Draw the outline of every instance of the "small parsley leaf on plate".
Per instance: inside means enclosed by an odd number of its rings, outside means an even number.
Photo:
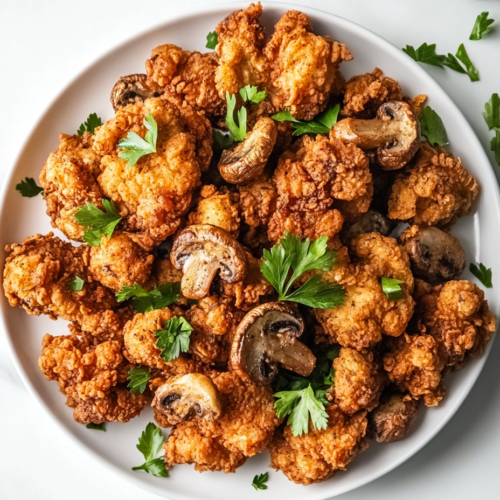
[[[404,298],[405,294],[400,285],[405,283],[404,281],[397,279],[385,277],[381,277],[381,283],[382,289],[385,294],[389,300],[398,300]]]
[[[423,110],[419,118],[422,135],[426,137],[429,143],[433,146],[444,146],[449,144],[447,133],[442,120],[438,114],[433,109],[428,106],[426,106]]]
[[[135,165],[139,159],[146,155],[156,152],[156,145],[158,133],[157,124],[150,112],[143,121],[143,123],[147,130],[144,138],[140,137],[137,133],[130,131],[127,136],[118,143],[118,147],[123,150],[117,155],[122,159],[127,161],[127,167],[131,167]]]
[[[27,177],[15,186],[16,190],[24,197],[28,197],[29,198],[37,196],[39,194],[43,194],[44,190],[42,187],[38,186],[33,178]]]
[[[499,166],[500,164],[500,130],[496,128],[495,133],[495,135],[492,139],[490,145],[491,150],[494,152],[495,158],[496,161]]]
[[[122,302],[132,298],[132,307],[137,312],[143,313],[157,309],[162,309],[172,304],[178,300],[180,295],[180,283],[169,283],[163,284],[149,292],[135,282],[133,286],[124,286],[116,295],[117,302]]]
[[[181,352],[187,352],[190,344],[190,336],[193,328],[185,318],[176,316],[164,323],[164,328],[155,332],[158,339],[156,346],[162,350],[160,354],[163,359],[168,362],[178,358]]]
[[[207,42],[206,44],[206,48],[211,49],[215,49],[218,43],[218,36],[216,32],[214,31],[208,34],[206,38]]]
[[[91,113],[93,114],[90,114],[85,122],[81,124],[78,130],[78,136],[82,136],[85,131],[89,132],[92,134],[94,134],[96,128],[102,125],[102,121],[100,117],[98,117],[96,113]]]
[[[316,134],[328,134],[330,130],[337,121],[338,114],[341,106],[338,104],[333,107],[326,110],[319,114],[312,121],[301,121],[294,118],[291,114],[289,110],[282,111],[272,116],[273,119],[277,121],[291,121],[294,129],[293,136],[299,136],[307,133]]]
[[[105,423],[103,422],[104,423],[96,424],[92,423],[88,423],[86,426],[87,429],[96,430],[106,432]]]
[[[139,440],[139,444],[135,446],[143,455],[145,459],[145,463],[142,466],[132,467],[132,470],[142,470],[156,477],[168,477],[167,467],[164,458],[155,458],[161,451],[163,443],[165,439],[160,429],[153,423],[148,423]]]
[[[489,12],[483,12],[477,16],[476,20],[469,39],[472,40],[481,40],[485,36],[490,33],[492,29],[491,25],[494,23],[494,19],[488,19]]]
[[[136,394],[142,394],[145,390],[148,382],[151,377],[151,373],[149,371],[147,367],[139,367],[133,368],[128,372],[128,377],[129,383],[127,387],[129,388],[131,393]]]
[[[248,101],[254,104],[257,104],[261,102],[266,99],[267,95],[267,91],[258,91],[258,87],[256,86],[247,85],[239,90],[239,92],[244,102]]]
[[[455,71],[463,74],[467,74],[467,71],[462,67],[460,63],[454,55],[450,53],[448,53],[443,64],[451,69]]]
[[[109,200],[102,200],[104,212],[100,210],[90,202],[86,202],[86,207],[79,207],[74,216],[80,226],[88,228],[87,230],[84,230],[84,239],[89,245],[96,246],[100,246],[101,236],[104,235],[109,239],[111,238],[116,226],[122,218],[118,213],[113,202]]]
[[[472,274],[487,288],[493,288],[492,281],[492,272],[491,268],[487,268],[480,262],[478,267],[475,263],[471,263],[469,268]]]
[[[259,475],[255,475],[253,479],[252,485],[256,491],[261,490],[265,490],[268,488],[267,484],[266,484],[269,478],[269,473],[267,472]]]
[[[402,49],[405,53],[414,59],[415,61],[435,66],[442,68],[444,64],[446,58],[445,56],[436,54],[436,44],[427,45],[429,44],[424,43],[416,49],[413,46],[409,45]]]
[[[226,124],[235,142],[239,142],[243,141],[246,137],[246,128],[247,112],[245,107],[243,106],[238,110],[237,115],[237,123],[234,118],[234,113],[236,105],[236,96],[230,94],[226,90],[227,111],[226,120]]]
[[[74,280],[70,281],[68,285],[68,289],[74,291],[80,291],[83,289],[84,283],[85,283],[83,279],[78,276],[76,276]]]
[[[500,129],[500,98],[498,93],[493,93],[489,101],[485,105],[485,110],[483,113],[484,118],[488,126],[489,130],[496,128]]]
[[[479,81],[479,75],[477,70],[474,65],[470,59],[463,43],[459,47],[457,51],[456,56],[464,65],[466,69],[466,72],[470,78],[471,82]]]
[[[213,142],[216,148],[216,149],[223,150],[228,148],[234,143],[234,139],[231,133],[224,133],[221,131],[216,129],[212,129]]]

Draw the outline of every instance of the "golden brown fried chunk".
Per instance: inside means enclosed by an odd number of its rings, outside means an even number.
[[[47,314],[52,319],[60,318],[76,322],[85,332],[89,332],[93,335],[102,335],[112,337],[121,337],[121,332],[126,316],[116,312],[118,305],[112,292],[93,280],[89,270],[90,250],[88,246],[74,247],[49,233],[44,236],[39,234],[29,238],[19,244],[15,244],[5,247],[8,254],[4,270],[4,292],[11,306],[18,306],[24,308],[31,315]],[[78,276],[85,282],[82,291],[73,291],[68,288],[70,282]]]
[[[418,224],[435,225],[442,228],[448,228],[454,224],[458,218],[468,214],[472,204],[479,191],[478,185],[474,177],[468,173],[462,164],[460,158],[454,158],[451,153],[442,149],[434,149],[424,141],[414,163],[403,175],[395,181],[389,201],[389,218],[408,221],[412,224]]]
[[[335,372],[335,382],[328,395],[328,399],[334,401],[344,413],[351,415],[363,409],[370,411],[377,406],[382,388],[382,377],[379,365],[374,359],[373,353],[369,352],[360,352],[350,348],[341,348],[339,356],[334,360],[333,365]]]
[[[240,197],[240,206],[241,214],[246,224],[252,227],[267,226],[270,218],[276,208],[276,203],[278,196],[274,183],[269,179],[262,175],[246,184],[238,185]]]
[[[315,310],[316,317],[329,337],[330,342],[337,342],[346,347],[350,347],[360,350],[372,347],[382,339],[382,334],[397,337],[403,333],[413,313],[414,303],[410,294],[413,290],[413,278],[407,253],[393,238],[385,237],[378,233],[366,233],[354,238],[350,244],[351,263],[334,266],[331,271],[322,274],[323,278],[329,281],[336,281],[343,285],[347,293],[343,304],[334,309]],[[401,287],[405,294],[404,298],[397,300],[389,300],[383,291],[380,281],[381,277],[394,278],[404,281]]]
[[[183,275],[182,270],[179,270],[174,267],[169,258],[163,258],[155,261],[150,278],[145,288],[149,290],[157,287],[163,284],[172,283],[180,283]]]
[[[201,170],[208,167],[211,157],[211,128],[208,120],[187,105],[180,108],[168,100],[160,98],[146,99],[143,103],[128,105],[118,110],[115,117],[107,122],[97,131],[93,149],[105,155],[101,163],[102,172],[98,180],[106,196],[112,199],[123,216],[123,229],[132,233],[131,237],[145,248],[149,249],[174,233],[181,223],[181,218],[187,211],[191,203],[193,190],[199,185]],[[118,157],[118,142],[132,130],[144,138],[146,131],[143,121],[147,114],[152,115],[158,126],[158,136],[156,152],[142,157],[135,166],[128,168],[126,162]]]
[[[202,54],[196,51],[192,52],[183,50],[178,46],[171,44],[164,44],[153,49],[150,59],[146,61],[146,71],[149,78],[163,88],[167,88],[172,94],[176,94],[198,111],[203,111],[208,118],[214,118],[225,114],[225,98],[220,98],[215,85],[215,73],[218,66],[218,58],[215,52]]]
[[[100,173],[100,156],[92,150],[94,136],[86,131],[83,136],[60,134],[60,143],[58,149],[50,154],[40,174],[40,183],[44,190],[44,196],[47,206],[47,213],[51,219],[52,227],[60,229],[68,238],[78,241],[83,241],[83,228],[79,225],[74,217],[75,213],[80,206],[85,206],[86,202],[90,202],[102,210],[101,202],[103,195],[100,187],[97,182],[97,178]]]
[[[364,437],[366,433],[367,424],[366,411],[362,411],[350,416],[346,415],[335,405],[330,405],[325,409],[329,416],[327,430],[317,430],[310,424],[310,432],[301,436],[293,436],[290,425],[276,431],[273,439],[269,446],[271,457],[271,468],[282,471],[288,479],[298,484],[307,485],[324,481],[337,471],[344,470],[357,454],[367,448],[368,443]]]
[[[164,446],[166,463],[171,467],[175,464],[194,463],[196,471],[222,471],[226,473],[234,472],[250,457],[262,451],[271,439],[274,431],[279,422],[274,409],[274,400],[271,389],[267,387],[261,387],[245,382],[235,372],[227,372],[219,375],[213,380],[219,391],[224,414],[218,419],[213,421],[202,419],[182,422],[174,427]]]
[[[135,282],[142,286],[146,283],[150,275],[154,257],[146,252],[125,233],[115,231],[111,239],[103,235],[101,239],[101,245],[98,247],[92,246],[90,250],[90,260],[89,269],[93,278],[114,291],[115,293],[121,290],[123,286],[132,286]]]
[[[331,41],[328,37],[318,36],[313,33],[309,18],[300,11],[290,10],[284,14],[275,26],[275,31],[266,46],[264,52],[269,62],[271,72],[269,76],[268,87],[274,107],[280,110],[288,108],[294,117],[301,120],[311,120],[326,107],[331,91],[343,85],[344,81],[338,69],[342,61],[349,61],[353,57],[346,46],[336,41]],[[340,85],[335,79],[342,81]]]
[[[398,82],[388,77],[384,76],[382,71],[376,67],[373,72],[353,77],[347,82],[344,97],[344,105],[340,111],[341,117],[374,118],[379,107],[384,103],[391,100],[403,100],[402,90]]]

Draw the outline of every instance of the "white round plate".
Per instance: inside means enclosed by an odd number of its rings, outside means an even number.
[[[225,16],[239,8],[246,8],[247,3],[231,3],[201,9],[163,24],[118,47],[81,73],[51,105],[32,132],[4,184],[0,199],[0,246],[21,241],[28,236],[52,230],[42,197],[22,198],[15,189],[15,184],[26,176],[37,178],[49,153],[57,148],[59,132],[73,134],[91,112],[95,112],[106,121],[114,115],[108,99],[111,88],[120,76],[144,71],[144,63],[155,46],[172,42],[188,50],[205,51],[206,36]],[[158,495],[173,499],[238,500],[255,499],[256,493],[251,485],[254,475],[268,470],[269,458],[267,451],[252,458],[234,474],[210,473],[199,474],[189,465],[174,466],[167,478],[156,478],[141,471],[133,472],[130,467],[142,464],[142,457],[135,447],[138,437],[148,422],[153,420],[150,407],[127,424],[107,424],[107,433],[91,431],[73,421],[71,409],[65,406],[63,396],[58,392],[56,383],[46,381],[37,366],[42,336],[48,332],[54,335],[67,334],[66,321],[53,322],[46,317],[28,316],[23,310],[11,308],[2,293],[2,329],[8,340],[13,360],[24,383],[39,402],[68,434],[105,466],[115,471],[121,478]],[[496,263],[496,249],[500,248],[500,219],[498,187],[490,163],[473,131],[453,102],[428,74],[402,51],[376,35],[353,23],[330,14],[300,6],[265,2],[263,20],[268,33],[272,32],[272,27],[286,10],[296,8],[310,16],[315,32],[345,42],[354,54],[354,61],[341,65],[345,77],[370,71],[376,66],[400,82],[406,95],[428,94],[430,104],[442,118],[446,126],[453,152],[461,157],[466,167],[479,181],[481,194],[471,215],[459,221],[453,231],[460,239],[466,250],[468,262],[482,262],[493,269],[494,287],[500,286],[500,267]],[[282,473],[271,471],[268,490],[258,492],[259,499],[274,498],[322,500],[356,488],[385,474],[412,456],[440,430],[457,410],[478,377],[490,348],[480,360],[473,361],[464,370],[446,377],[447,395],[440,407],[422,410],[414,430],[405,441],[388,445],[371,444],[370,448],[355,459],[348,470],[321,484],[302,487],[289,482]],[[489,289],[485,291],[493,312],[498,312],[500,302]],[[464,278],[475,280],[467,270]]]

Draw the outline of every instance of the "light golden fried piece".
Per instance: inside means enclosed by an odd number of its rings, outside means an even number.
[[[116,293],[121,290],[123,286],[132,286],[135,282],[142,286],[146,283],[150,275],[154,257],[149,254],[130,238],[127,233],[115,231],[111,239],[103,235],[101,239],[101,245],[98,247],[92,246],[90,249],[90,260],[89,269],[93,278],[112,290]]]
[[[170,93],[176,94],[198,111],[204,112],[208,119],[212,119],[225,114],[225,98],[220,98],[215,85],[215,73],[218,66],[218,58],[216,52],[204,53],[186,51],[173,44],[165,44],[157,47],[152,51],[151,58],[146,61],[146,72],[150,80],[154,81],[160,87],[168,89]]]
[[[343,285],[347,293],[343,304],[334,309],[315,310],[316,317],[328,336],[330,342],[337,342],[344,346],[360,350],[370,348],[382,339],[382,334],[397,337],[403,333],[413,313],[414,303],[410,294],[413,290],[413,277],[411,273],[409,259],[404,249],[398,245],[395,239],[383,236],[379,233],[366,233],[354,238],[350,244],[351,263],[334,266],[331,271],[322,274],[323,279],[338,282]],[[405,294],[404,298],[397,300],[389,300],[381,288],[381,277],[394,278],[404,281],[401,287]]]
[[[290,10],[284,14],[275,26],[275,30],[270,40],[265,47],[264,53],[269,62],[271,72],[268,81],[268,87],[274,107],[279,110],[289,109],[294,118],[302,120],[310,120],[326,108],[331,91],[339,91],[343,86],[345,82],[339,71],[339,67],[342,61],[348,61],[353,58],[347,46],[336,41],[331,41],[328,37],[318,36],[313,33],[309,18],[300,11]]]
[[[467,215],[470,211],[472,203],[478,194],[479,188],[476,180],[463,166],[459,157],[455,158],[451,153],[439,148],[434,150],[428,143],[423,142],[412,166],[399,178],[394,182],[389,202],[389,218],[408,221],[412,224],[435,225],[442,228],[449,228],[461,217]]]
[[[179,108],[169,100],[161,98],[153,98],[140,103],[128,105],[119,109],[115,117],[107,122],[97,131],[93,150],[105,155],[101,163],[102,172],[98,180],[106,196],[111,198],[124,218],[122,222],[124,230],[131,233],[130,237],[146,249],[150,249],[175,232],[181,222],[181,218],[190,207],[193,191],[200,183],[201,170],[208,168],[212,153],[211,146],[211,128],[207,119],[186,105]],[[142,122],[147,114],[153,115],[158,127],[157,151],[142,157],[134,167],[128,167],[126,162],[118,157],[118,143],[131,131],[138,133],[141,137],[145,137],[146,129]]]
[[[180,283],[183,275],[182,270],[179,270],[174,267],[169,258],[165,258],[163,259],[159,259],[155,261],[153,267],[150,278],[148,282],[145,287],[148,291],[163,284],[172,283]]]
[[[7,246],[6,251],[8,255],[4,270],[4,292],[11,306],[23,307],[29,314],[37,315],[46,314],[52,319],[60,318],[76,322],[82,330],[96,336],[112,337],[121,337],[123,325],[127,319],[127,314],[116,312],[118,305],[112,292],[93,279],[89,270],[90,250],[88,246],[74,247],[49,233],[44,236],[39,234],[28,238],[21,243]],[[81,291],[73,291],[68,288],[70,282],[78,276],[85,282]]]
[[[373,410],[378,404],[382,388],[383,381],[380,368],[378,364],[375,360],[372,352],[360,352],[353,349],[342,347],[339,356],[334,360],[333,365],[335,372],[335,382],[327,396],[328,399],[334,401],[345,414],[352,415],[360,410],[366,409],[368,411]]]
[[[217,90],[221,99],[226,100],[226,92],[236,95],[241,102],[238,91],[247,85],[263,86],[267,79],[267,62],[262,52],[265,42],[264,30],[258,21],[262,13],[262,4],[252,4],[245,10],[235,11],[220,23],[215,30],[218,36],[218,43],[216,49],[219,59],[219,65],[216,71],[215,81]]]
[[[331,405],[326,408],[328,415],[328,425],[326,430],[316,430],[311,423],[309,433],[301,436],[293,436],[290,425],[276,431],[273,439],[269,446],[271,457],[270,467],[283,472],[288,479],[298,484],[307,485],[325,481],[337,471],[344,470],[357,454],[367,448],[368,442],[364,437],[366,433],[367,425],[366,411],[362,411],[350,416],[343,413],[337,405]]]
[[[170,468],[173,464],[194,463],[196,471],[222,471],[226,473],[233,472],[245,462],[247,458],[261,452],[270,440],[276,427],[280,422],[274,410],[274,400],[271,389],[267,387],[261,387],[245,382],[234,372],[226,372],[212,379],[218,389],[223,409],[222,417],[213,421],[202,419],[182,422],[174,427],[168,439],[163,445],[166,461]]]
[[[58,149],[50,154],[40,174],[40,183],[44,191],[44,196],[47,206],[47,213],[51,219],[52,226],[59,229],[70,239],[83,242],[83,229],[73,217],[79,206],[85,206],[86,202],[90,202],[102,210],[101,202],[103,194],[97,182],[97,178],[100,173],[100,156],[93,151],[92,147],[95,137],[86,131],[82,136],[72,136],[60,133],[60,143]]]

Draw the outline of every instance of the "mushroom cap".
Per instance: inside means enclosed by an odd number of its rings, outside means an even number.
[[[342,231],[341,236],[343,240],[348,241],[359,235],[374,232],[380,233],[384,236],[388,236],[396,226],[396,222],[389,219],[379,212],[372,210],[370,210],[364,214],[353,224],[347,227],[345,231]]]
[[[309,376],[315,367],[316,359],[311,350],[298,340],[304,329],[303,319],[293,307],[282,303],[270,302],[259,306],[250,311],[243,319],[236,331],[231,348],[230,363],[231,369],[237,372],[243,378],[259,385],[269,385],[278,372],[279,365],[304,376]]]
[[[155,83],[149,80],[146,74],[134,74],[122,77],[121,77],[114,86],[110,95],[110,100],[115,112],[121,107],[140,101],[143,101],[148,98],[157,97],[163,92],[155,84]]]
[[[222,407],[219,396],[218,390],[211,378],[199,373],[191,373],[187,374],[175,376],[159,387],[156,391],[152,404],[155,409],[164,416],[167,422],[171,425],[175,425],[182,421],[195,418],[210,420],[216,420],[222,413]]]
[[[185,297],[193,299],[200,299],[208,295],[210,285],[218,270],[222,279],[230,284],[244,280],[247,273],[247,256],[242,246],[226,231],[218,227],[207,224],[189,226],[182,231],[175,240],[170,256],[172,264],[178,269],[182,269],[184,273],[181,284],[182,293]]]
[[[278,131],[276,123],[273,119],[266,117],[262,117],[257,121],[252,130],[245,139],[232,149],[227,149],[223,151],[218,166],[221,176],[229,183],[236,184],[247,182],[260,174],[263,170],[266,164],[276,142]]]
[[[411,264],[412,271],[415,276],[424,280],[433,285],[437,285],[452,280],[458,279],[464,270],[466,265],[466,256],[459,240],[449,233],[432,226],[412,226],[401,233],[400,239],[409,256]]]

